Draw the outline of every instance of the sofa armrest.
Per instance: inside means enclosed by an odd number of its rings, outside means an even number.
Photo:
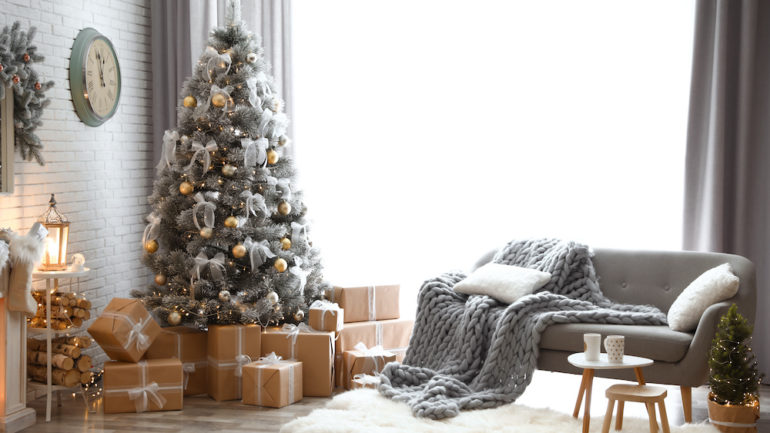
[[[732,303],[732,299],[714,304],[708,307],[701,317],[695,332],[693,339],[685,356],[679,363],[679,371],[684,373],[688,377],[682,379],[682,385],[689,386],[701,386],[705,381],[708,374],[708,366],[707,362],[711,343],[715,334],[716,328],[721,317],[729,308]]]

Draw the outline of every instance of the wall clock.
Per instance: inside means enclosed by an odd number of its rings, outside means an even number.
[[[81,30],[74,42],[71,53],[69,75],[71,94],[74,107],[79,117],[87,126],[99,126],[112,117],[116,112],[120,98],[121,86],[121,77],[119,63],[113,45],[108,39],[93,28],[86,28]]]

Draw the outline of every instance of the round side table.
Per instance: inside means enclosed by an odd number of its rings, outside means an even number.
[[[584,352],[580,352],[572,354],[568,357],[568,361],[571,365],[583,369],[582,379],[574,411],[573,412],[573,417],[577,418],[579,414],[579,410],[585,394],[585,403],[583,417],[583,433],[588,433],[590,425],[590,408],[592,385],[595,370],[633,368],[638,382],[641,386],[645,384],[641,368],[651,365],[655,362],[647,358],[625,355],[622,362],[609,362],[608,357],[606,353],[601,353],[598,361],[586,361]],[[618,418],[622,420],[623,406],[623,401],[618,401]]]

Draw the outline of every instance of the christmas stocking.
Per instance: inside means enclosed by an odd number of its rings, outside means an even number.
[[[8,299],[7,304],[10,311],[22,312],[33,317],[37,310],[37,304],[31,294],[31,278],[35,268],[40,261],[44,248],[44,240],[48,232],[41,224],[35,223],[27,234],[23,236],[16,234],[11,234],[10,253],[11,269],[8,290]]]

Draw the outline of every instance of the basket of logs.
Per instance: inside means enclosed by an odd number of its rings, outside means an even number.
[[[93,375],[91,357],[81,353],[81,349],[89,347],[92,341],[90,337],[59,337],[52,340],[52,353],[51,357],[52,371],[52,384],[68,387],[73,387],[78,384],[89,384]],[[33,381],[46,383],[46,366],[47,360],[46,341],[38,339],[28,339],[27,344],[28,375]]]
[[[73,293],[60,293],[58,292],[51,295],[51,330],[64,330],[69,328],[82,326],[83,322],[90,319],[90,314],[91,302],[83,297],[78,297]],[[29,319],[29,326],[33,328],[46,328],[46,307],[45,292],[33,292],[33,296],[38,303],[38,307],[35,316]]]

